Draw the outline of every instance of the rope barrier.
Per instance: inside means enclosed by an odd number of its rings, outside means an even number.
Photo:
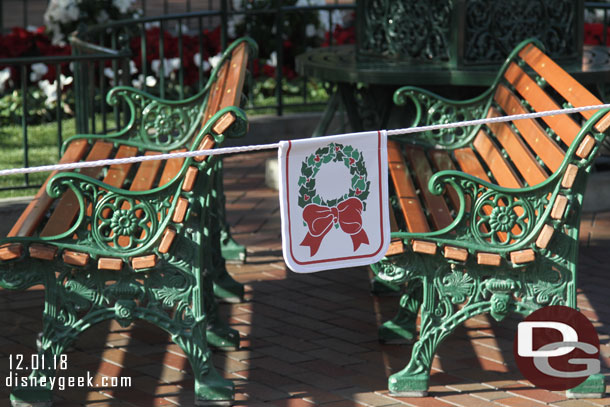
[[[279,143],[248,146],[229,147],[207,150],[202,150],[125,158],[119,159],[110,159],[61,164],[48,165],[33,167],[0,170],[0,176],[20,174],[26,174],[49,171],[61,171],[82,168],[143,162],[157,160],[164,160],[176,158],[187,158],[203,156],[231,154],[279,148]],[[610,104],[603,104],[572,108],[561,109],[539,112],[504,116],[424,126],[387,130],[387,136],[408,134],[461,127],[465,127],[527,119],[540,118],[554,115],[580,113],[585,111],[598,110],[610,108]]]

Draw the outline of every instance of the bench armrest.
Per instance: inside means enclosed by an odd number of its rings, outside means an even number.
[[[186,158],[180,170],[172,180],[165,184],[148,190],[133,191],[114,187],[104,182],[79,173],[71,172],[58,173],[48,181],[46,189],[50,198],[57,198],[69,190],[75,195],[79,209],[77,218],[71,228],[64,233],[46,238],[34,238],[49,242],[61,247],[79,251],[86,251],[92,254],[126,258],[151,252],[166,227],[170,224],[177,224],[188,218],[188,213],[193,210],[199,210],[208,190],[213,185],[213,179],[204,176],[216,165],[216,159],[210,158],[206,160],[198,161],[192,158]],[[247,127],[246,115],[241,109],[231,106],[216,113],[206,124],[195,141],[200,141],[207,135],[213,135],[216,143],[220,143],[226,135],[244,134]],[[188,192],[182,191],[182,185],[189,167],[197,167],[203,184],[201,188],[195,188]],[[234,121],[220,134],[215,131],[216,125],[228,114],[233,115]],[[186,211],[178,219],[174,216],[181,201]],[[114,241],[121,236],[126,236],[131,242],[127,246]],[[77,235],[77,244],[72,238]],[[23,238],[24,242],[33,238]]]
[[[183,100],[173,100],[163,99],[136,88],[125,86],[117,86],[110,90],[106,96],[107,104],[114,106],[124,102],[129,109],[128,122],[123,128],[115,132],[101,135],[97,134],[78,135],[68,138],[62,146],[62,152],[66,149],[68,144],[75,139],[108,139],[121,140],[123,144],[132,145],[145,150],[151,150],[167,152],[187,146],[200,128],[203,120],[203,115],[212,86],[216,83],[221,67],[229,61],[235,48],[245,42],[249,48],[249,55],[255,57],[257,52],[257,45],[250,37],[244,37],[233,42],[224,52],[219,62],[212,71],[206,85],[195,95]]]
[[[410,100],[415,110],[415,116],[411,127],[432,125],[479,119],[483,117],[491,102],[493,87],[488,88],[485,92],[474,98],[466,100],[454,100],[446,98],[421,88],[410,86],[404,86],[395,91],[393,98],[396,105],[405,106]],[[433,131],[428,131],[393,137],[402,141],[442,149],[453,149],[461,147],[469,143],[476,134],[480,126],[463,128],[455,128]]]

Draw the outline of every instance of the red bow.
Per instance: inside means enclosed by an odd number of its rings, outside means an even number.
[[[309,231],[300,246],[309,246],[311,257],[316,254],[324,237],[331,229],[334,224],[338,223],[343,232],[349,234],[352,240],[354,251],[358,249],[361,244],[369,244],[368,238],[362,227],[362,220],[361,215],[363,208],[362,202],[358,199],[353,197],[344,201],[333,207],[327,207],[314,204],[310,204],[305,207],[303,213],[303,219],[307,224]]]

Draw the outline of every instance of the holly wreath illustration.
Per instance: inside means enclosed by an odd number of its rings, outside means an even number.
[[[366,210],[366,200],[369,194],[370,183],[367,179],[367,174],[365,162],[361,153],[351,145],[344,145],[337,143],[330,143],[329,145],[318,149],[304,160],[301,166],[301,173],[298,181],[299,193],[298,205],[303,209],[303,222],[309,231],[300,245],[309,247],[311,257],[318,252],[324,238],[333,228],[340,229],[351,237],[354,252],[363,244],[369,244],[368,236],[362,226],[362,212]],[[348,168],[351,178],[351,184],[348,191],[339,198],[326,200],[316,193],[316,176],[323,165],[333,162],[341,162]]]

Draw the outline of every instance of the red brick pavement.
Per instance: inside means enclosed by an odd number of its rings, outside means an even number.
[[[277,192],[264,187],[264,162],[275,152],[265,152],[226,158],[226,190],[228,215],[236,240],[248,246],[248,262],[244,265],[229,265],[230,272],[240,281],[247,284],[247,303],[221,305],[221,311],[242,337],[242,349],[230,352],[216,352],[213,360],[225,377],[234,380],[237,390],[236,405],[292,407],[322,405],[330,407],[349,406],[590,406],[610,405],[610,397],[598,400],[567,400],[564,393],[533,388],[516,369],[512,355],[512,342],[518,317],[509,317],[501,325],[484,315],[468,321],[440,346],[431,375],[431,396],[424,398],[397,398],[387,393],[387,376],[403,367],[409,359],[411,346],[379,345],[375,329],[394,312],[397,298],[375,297],[369,294],[370,273],[365,268],[340,270],[301,275],[287,271],[282,259]],[[57,406],[184,406],[193,404],[193,382],[184,356],[165,333],[143,323],[137,323],[126,329],[112,321],[91,328],[83,335],[68,356],[69,368],[65,375],[82,374],[88,370],[94,372],[97,382],[104,376],[133,377],[131,389],[68,389],[56,392]],[[598,328],[602,345],[603,372],[610,372],[610,300],[606,273],[610,259],[610,213],[584,215],[580,265],[579,306]],[[0,337],[0,378],[7,374],[9,354],[34,352],[36,333],[41,329],[42,291],[33,289],[27,292],[0,291],[0,322],[4,323]],[[0,382],[0,406],[7,405],[8,389]]]

